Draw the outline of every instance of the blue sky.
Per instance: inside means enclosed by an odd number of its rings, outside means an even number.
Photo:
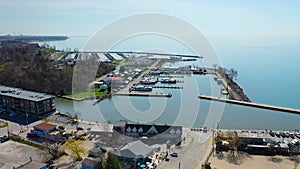
[[[105,0],[101,1],[91,0],[53,0],[49,1],[31,0],[1,0],[0,18],[1,22],[0,34],[6,34],[15,32],[25,34],[45,34],[68,35],[91,35],[102,27],[117,19],[131,15],[146,12],[155,12],[169,14],[183,19],[187,21],[209,36],[251,36],[255,35],[259,36],[266,35],[287,35],[291,36],[296,35],[300,35],[300,13],[298,10],[300,6],[300,1],[296,0],[253,0],[249,1],[231,0],[216,0],[212,1],[194,0],[185,1],[155,0],[148,1],[140,0]]]

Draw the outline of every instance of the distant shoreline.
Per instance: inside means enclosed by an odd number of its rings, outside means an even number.
[[[2,35],[4,36],[0,36],[0,41],[24,41],[31,42],[35,41],[36,42],[53,41],[63,41],[69,39],[69,37],[67,36],[46,36],[30,35]]]

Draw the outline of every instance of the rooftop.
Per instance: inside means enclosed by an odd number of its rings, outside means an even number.
[[[82,163],[82,164],[93,168],[99,164],[99,161],[98,161],[94,159],[89,158],[85,158]]]
[[[159,125],[151,124],[153,125],[143,124],[126,124],[125,129],[128,132],[134,132],[147,133],[152,132],[156,134],[163,134],[161,133],[171,134],[169,133],[176,134],[174,133],[182,134],[182,126],[175,126],[163,125]]]
[[[23,99],[34,101],[41,101],[47,99],[54,98],[54,96],[42,93],[34,92],[26,90],[20,89],[22,88],[17,88],[5,86],[0,85],[0,95],[12,97]]]
[[[113,125],[111,124],[103,124],[101,125],[93,126],[90,131],[93,132],[113,132]]]
[[[141,157],[145,158],[146,157],[151,155],[153,151],[152,147],[151,147],[139,140],[136,140],[136,141],[128,143],[127,145],[123,146],[120,150],[120,155],[124,157],[134,158]]]
[[[34,126],[35,129],[44,130],[49,130],[56,127],[56,125],[51,124],[43,122],[44,123],[37,124],[39,125]]]

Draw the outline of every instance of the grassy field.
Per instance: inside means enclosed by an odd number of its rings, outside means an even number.
[[[107,94],[107,90],[103,92],[100,92],[100,89],[89,89],[88,91],[77,93],[75,93],[67,95],[67,96],[80,99],[89,97],[94,96],[100,96],[100,97],[105,95]]]

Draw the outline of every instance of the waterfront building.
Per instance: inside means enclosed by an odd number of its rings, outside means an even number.
[[[0,85],[0,112],[5,111],[9,113],[27,113],[31,114],[40,115],[48,113],[53,112],[55,111],[54,100],[55,97],[51,95],[29,91],[18,88],[3,86]]]
[[[33,134],[38,135],[36,136],[41,137],[49,140],[56,141],[60,140],[61,136],[59,132],[56,129],[57,126],[55,125],[44,122],[42,123],[41,123],[33,127],[34,131],[33,129]]]
[[[131,142],[129,143],[119,149],[118,150],[116,153],[118,156],[125,158],[136,159],[141,158],[145,158],[151,156],[153,153],[153,148],[144,143],[140,140],[135,140],[137,141]]]

